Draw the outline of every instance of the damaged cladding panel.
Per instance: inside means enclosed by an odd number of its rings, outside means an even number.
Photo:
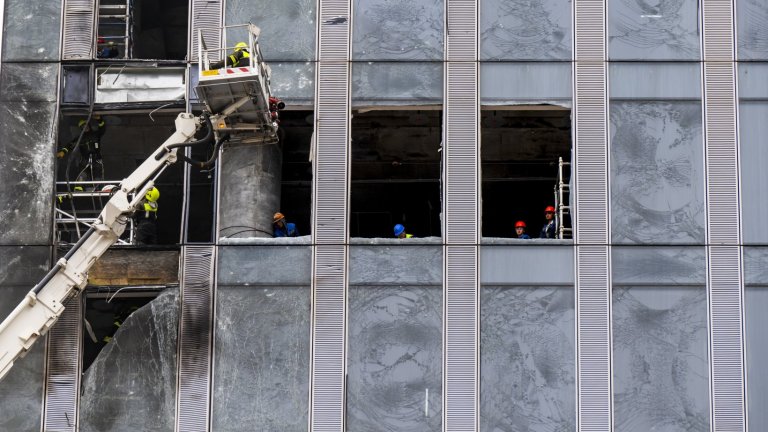
[[[349,340],[348,356],[346,430],[427,431],[442,431],[442,392],[442,248],[437,238],[419,240],[417,244],[401,245],[402,241],[391,239],[364,240],[367,245],[355,244],[350,247],[350,275],[348,328]]]
[[[216,298],[212,415],[212,431],[252,431],[257,424],[260,430],[306,430],[308,419],[311,307],[311,249],[308,245],[296,246],[278,245],[279,240],[262,239],[263,246],[244,245],[219,247],[217,269],[218,276]]]
[[[0,77],[0,173],[0,184],[12,186],[0,193],[0,218],[3,222],[4,229],[0,231],[0,244],[51,244],[51,224],[55,143],[54,139],[57,120],[56,105],[58,67],[54,64],[22,64],[4,63]]]
[[[266,0],[226,0],[225,19],[225,25],[237,25],[249,22],[256,24],[261,30],[259,45],[265,60],[269,62],[282,61],[309,61],[315,59],[315,52],[317,4],[316,0],[282,0],[278,2]],[[247,35],[245,30],[228,30],[226,46],[233,47],[238,41],[247,41]]]
[[[765,312],[768,308],[768,247],[745,247],[744,253],[745,290],[744,297],[745,310],[746,370],[749,385],[747,386],[748,414],[749,430],[756,431],[768,429],[768,411],[764,409],[768,404],[768,376],[765,372],[765,365],[768,360],[768,334],[765,330],[768,326],[768,316]]]
[[[23,359],[17,360],[9,374],[0,382],[0,431],[35,432],[40,430],[43,405],[45,338],[39,340]],[[5,318],[47,271],[50,264],[50,248],[46,246],[27,247],[23,246],[0,246],[0,296],[3,300],[0,304],[0,317]]]
[[[735,0],[735,6],[737,17],[738,41],[738,56],[739,60],[768,60],[768,3],[763,0]]]
[[[112,341],[105,346],[91,365],[84,373],[80,406],[80,432],[127,432],[131,431],[172,432],[174,428],[176,399],[177,345],[179,314],[179,294],[177,288],[168,288],[147,304],[131,314],[122,324],[114,335]]]
[[[571,16],[572,6],[570,0],[542,0],[538,1],[520,0],[481,0],[480,4],[481,60],[568,60],[572,59],[571,38],[572,20]]]
[[[58,61],[59,57],[60,31],[62,8],[62,0],[4,0],[5,7],[3,29],[2,62],[22,60]]]
[[[444,22],[445,0],[353,0],[352,56],[353,60],[386,60],[411,61],[428,60],[442,62],[444,57],[443,52]]]
[[[352,107],[383,105],[388,106],[438,105],[442,103],[443,75],[443,64],[431,62],[357,62],[352,64]]]
[[[705,240],[705,225],[704,146],[702,132],[702,106],[700,96],[700,71],[698,63],[662,64],[613,64],[610,68],[611,95],[610,108],[610,176],[612,239],[614,243],[659,244],[703,244]]]
[[[573,246],[569,245],[550,246],[507,244],[515,240],[500,239],[490,245],[486,239],[481,247],[480,362],[480,431],[525,430],[535,432],[574,430],[576,428],[574,266]]]
[[[631,246],[613,248],[613,356],[615,429],[626,432],[643,432],[651,430],[709,430],[709,380],[706,273],[706,257],[704,247],[664,247]]]

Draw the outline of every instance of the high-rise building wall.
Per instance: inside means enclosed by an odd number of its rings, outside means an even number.
[[[185,172],[180,283],[134,313],[80,378],[85,333],[80,323],[88,303],[72,302],[56,333],[37,345],[0,384],[0,430],[123,430],[534,431],[763,430],[768,420],[763,411],[768,384],[759,368],[768,358],[762,311],[768,305],[767,186],[768,151],[763,144],[768,102],[768,6],[758,0],[686,0],[653,4],[638,0],[321,0],[191,0],[187,44],[194,47],[199,27],[252,22],[261,28],[260,46],[272,69],[272,88],[312,129],[310,186],[290,177],[297,189],[283,189],[282,209],[302,207],[286,202],[309,188],[301,239],[229,238],[218,224],[208,242],[189,235],[197,220],[191,171]],[[0,221],[0,290],[5,293],[0,315],[4,317],[39,279],[57,255],[53,219],[55,154],[70,98],[64,70],[92,74],[94,29],[74,18],[95,13],[92,1],[5,0],[0,79]],[[571,208],[561,221],[574,230],[568,239],[512,240],[515,219],[525,219],[536,238],[555,178],[538,179],[533,162],[501,167],[504,151],[517,151],[535,162],[560,155],[570,166],[564,183],[571,195],[558,203]],[[195,47],[184,60],[144,67],[187,69],[185,108],[197,110]],[[421,211],[404,205],[384,216],[368,200],[392,207],[419,193],[427,197]],[[395,222],[418,228],[415,239],[381,239]],[[409,165],[418,165],[423,178],[396,189]],[[384,141],[402,154],[398,159],[381,149]],[[74,54],[84,39],[86,56],[61,58]],[[228,196],[218,193],[214,205],[226,207]],[[243,37],[234,30],[223,39],[231,42]],[[132,106],[110,106],[112,114]],[[389,180],[373,182],[373,171]]]

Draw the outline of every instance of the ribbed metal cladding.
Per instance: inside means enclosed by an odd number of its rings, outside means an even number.
[[[45,385],[45,399],[44,432],[75,432],[77,428],[82,342],[82,306],[81,297],[77,296],[66,303],[63,315],[49,332],[47,356],[47,371]]]
[[[574,0],[575,32],[574,92],[573,117],[574,121],[575,203],[577,354],[578,430],[612,431],[612,413],[611,360],[612,352],[611,329],[611,299],[609,230],[607,108],[607,79],[605,25],[606,0]]]
[[[62,44],[62,59],[67,60],[90,59],[94,57],[93,53],[94,47],[94,30],[96,2],[93,0],[64,0],[63,27],[63,40],[66,42]]]
[[[479,119],[477,26],[478,16],[478,0],[447,0],[446,46],[444,120],[444,241],[444,343],[444,431],[478,431],[479,321],[478,311],[479,299],[478,257],[479,225],[479,164],[480,146],[478,129]]]
[[[324,431],[340,432],[345,430],[346,323],[347,267],[348,263],[347,246],[348,223],[350,115],[350,54],[351,5],[349,0],[320,0],[319,12],[318,59],[316,77],[314,173],[313,190],[313,257],[312,268],[313,308],[310,428],[313,432]]]
[[[176,397],[177,409],[175,431],[180,432],[192,432],[207,431],[209,427],[210,411],[210,388],[212,345],[212,313],[215,255],[215,246],[183,246],[182,251],[181,300],[181,314],[179,324],[178,353],[178,376]]]
[[[710,369],[713,431],[746,431],[745,410],[743,310],[743,261],[740,248],[741,238],[738,172],[737,113],[733,4],[730,0],[703,0],[702,5],[704,53],[704,103],[707,183],[707,216],[709,313],[710,329]]]
[[[223,4],[224,0],[191,0],[190,21],[191,22],[189,40],[190,54],[190,59],[194,62],[198,60],[198,33],[200,29],[210,29],[203,32],[206,44],[210,48],[214,48],[220,46],[221,42],[221,32],[216,29],[223,25]],[[212,53],[212,60],[219,60],[219,53]]]

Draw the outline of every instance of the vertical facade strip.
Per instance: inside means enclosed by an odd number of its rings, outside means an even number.
[[[211,371],[213,319],[212,313],[215,257],[215,246],[186,246],[182,248],[181,303],[181,313],[179,323],[178,354],[177,401],[175,431],[180,432],[204,431],[209,430],[210,408]]]
[[[190,5],[190,31],[188,44],[190,61],[194,62],[198,61],[198,46],[199,42],[198,37],[199,32],[202,28],[206,42],[212,45],[208,48],[221,46],[221,34],[218,28],[223,24],[223,0],[191,0]],[[212,57],[211,60],[219,60],[219,55],[219,51],[214,54],[211,52]]]
[[[444,153],[445,178],[444,199],[444,306],[444,431],[478,431],[479,379],[479,272],[478,265],[479,245],[479,162],[480,148],[478,128],[479,120],[478,71],[478,0],[447,0],[446,62],[445,66]]]
[[[712,394],[712,422],[714,431],[744,431],[746,427],[745,414],[743,303],[743,261],[741,247],[740,203],[737,131],[737,102],[733,3],[728,0],[703,0],[704,97],[707,189],[707,234],[710,341],[710,375]]]
[[[609,245],[610,233],[608,191],[607,88],[606,43],[605,33],[606,7],[605,0],[574,0],[574,50],[575,54],[574,75],[574,134],[576,205],[575,239],[576,243],[576,316],[577,346],[578,430],[610,431],[612,427],[612,371],[610,251]]]
[[[78,409],[81,369],[83,306],[82,297],[78,295],[70,299],[65,306],[65,311],[54,327],[50,331],[48,339],[47,362],[46,368],[44,428],[44,432],[73,432],[77,430]]]
[[[316,70],[314,175],[313,188],[313,238],[312,271],[313,307],[310,412],[310,429],[314,432],[342,432],[345,428],[346,343],[346,315],[348,244],[350,108],[350,56],[351,4],[349,0],[321,0],[319,10],[318,61]]]
[[[62,60],[87,60],[94,58],[94,35],[96,2],[92,0],[65,0],[62,27],[63,34],[62,55]]]

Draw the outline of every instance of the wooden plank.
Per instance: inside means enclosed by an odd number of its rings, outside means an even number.
[[[114,249],[107,252],[90,270],[88,280],[89,285],[102,286],[161,285],[179,283],[179,251],[168,250],[154,251],[142,250]]]

